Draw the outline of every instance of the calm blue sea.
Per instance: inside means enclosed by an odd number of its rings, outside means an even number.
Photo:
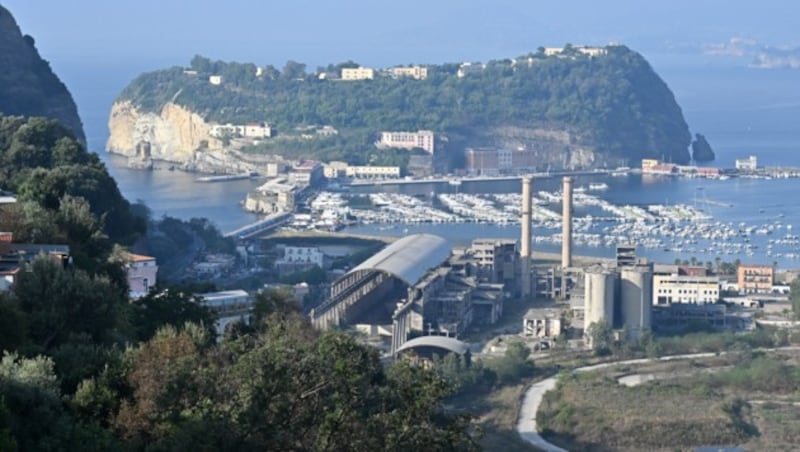
[[[738,62],[680,55],[645,55],[673,91],[693,132],[703,133],[717,153],[715,166],[732,167],[734,160],[752,154],[758,156],[761,166],[800,166],[800,72],[788,70],[763,70],[744,67]],[[117,94],[143,68],[133,67],[99,71],[85,67],[65,68],[61,71],[78,104],[87,134],[90,149],[101,155],[127,198],[145,200],[156,216],[170,215],[182,218],[208,217],[223,230],[229,230],[252,221],[256,218],[240,209],[240,202],[256,182],[196,183],[195,175],[172,171],[143,172],[125,169],[125,160],[104,153],[110,106]],[[611,187],[602,196],[615,203],[637,204],[658,203],[693,203],[698,196],[733,207],[712,208],[712,213],[718,221],[757,223],[780,217],[784,224],[800,225],[800,180],[762,180],[732,179],[723,181],[628,178],[604,178]],[[456,244],[465,243],[476,237],[517,237],[519,228],[465,224],[460,225],[383,228],[358,227],[353,231],[399,235],[420,231],[432,232],[446,237]],[[519,191],[519,182],[465,184],[457,189],[468,193]],[[432,191],[454,191],[454,187],[445,184],[437,186],[390,187],[391,190],[428,194]],[[558,188],[558,180],[536,181],[536,189],[554,190]],[[608,256],[612,250],[578,249],[578,253]],[[650,256],[670,261],[676,256],[653,250]],[[577,185],[585,185],[598,179],[581,178]],[[751,260],[772,262],[772,258],[754,256]]]

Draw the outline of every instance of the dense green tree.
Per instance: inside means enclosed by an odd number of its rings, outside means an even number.
[[[20,273],[13,290],[21,310],[27,315],[29,335],[32,344],[44,350],[49,350],[67,342],[74,335],[86,335],[97,343],[106,343],[112,340],[117,331],[125,301],[117,289],[104,277],[92,277],[82,270],[71,268],[65,268],[64,264],[45,256],[35,258],[27,270]]]
[[[792,311],[795,319],[800,319],[800,278],[796,278],[791,282],[790,289],[790,299],[792,307]]]
[[[168,288],[163,290],[155,289],[145,296],[132,302],[130,308],[130,321],[135,337],[141,341],[147,341],[161,328],[168,325],[178,329],[188,322],[203,325],[209,329],[209,334],[213,334],[214,330],[215,316],[211,311],[202,305],[200,298],[188,292]]]

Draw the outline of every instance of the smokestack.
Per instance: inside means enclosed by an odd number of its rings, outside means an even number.
[[[521,293],[522,297],[526,297],[530,295],[531,287],[531,272],[530,265],[531,243],[531,221],[532,215],[531,204],[531,178],[527,177],[522,177],[522,196],[521,219],[521,266],[522,270],[521,281]]]
[[[571,252],[572,244],[572,205],[573,199],[572,178],[568,177],[563,177],[563,199],[562,203],[563,207],[562,218],[562,269],[567,268],[572,266],[572,256]]]

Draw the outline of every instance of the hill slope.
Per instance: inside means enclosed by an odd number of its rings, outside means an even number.
[[[35,47],[33,38],[27,35],[23,36],[15,20],[8,10],[0,6],[0,69],[0,113],[8,115],[41,116],[57,120],[67,127],[84,144],[85,136],[74,100],[65,86],[52,71],[48,62],[42,59]]]
[[[212,123],[267,121],[289,134],[306,125],[332,125],[345,135],[352,134],[361,146],[377,131],[428,129],[449,134],[460,146],[488,146],[542,150],[544,163],[573,168],[630,162],[649,157],[684,163],[689,161],[690,132],[672,92],[641,55],[623,46],[608,46],[604,55],[592,57],[575,52],[546,57],[542,51],[512,60],[490,61],[483,70],[457,78],[458,63],[428,66],[429,76],[424,80],[378,76],[373,80],[354,81],[324,80],[288,63],[282,74],[270,67],[257,76],[256,65],[216,62],[195,56],[190,72],[178,67],[140,75],[120,95],[112,113],[110,150],[129,154],[138,140],[131,138],[137,119],[127,114],[164,116],[163,111],[178,106]],[[173,144],[187,154],[197,149],[191,147],[205,138],[193,136],[193,144]],[[223,76],[221,85],[208,83],[210,74]],[[159,155],[159,143],[151,143],[155,155]],[[115,122],[128,124],[115,133]],[[325,72],[335,72],[339,67],[330,66]],[[357,147],[351,153],[365,152]],[[294,150],[298,157],[305,151]]]

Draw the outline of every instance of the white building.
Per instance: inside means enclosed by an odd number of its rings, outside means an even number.
[[[434,154],[434,132],[427,130],[420,130],[416,132],[400,131],[382,131],[380,141],[375,144],[379,147],[388,147],[408,149],[421,148],[430,154]]]
[[[211,137],[220,138],[224,136],[233,137],[256,138],[268,138],[272,136],[273,132],[271,127],[268,123],[262,122],[252,123],[242,125],[238,125],[229,123],[225,124],[215,124],[211,125],[210,133]]]
[[[423,80],[427,78],[428,74],[428,70],[426,67],[418,66],[413,66],[409,67],[394,67],[389,69],[390,74],[396,78],[405,77],[412,78],[418,80]]]
[[[482,72],[486,65],[479,63],[466,62],[461,64],[457,72],[457,77],[462,78],[468,75]]]
[[[572,49],[584,55],[592,57],[602,56],[607,54],[607,49],[602,47],[577,46],[573,46]],[[546,56],[555,56],[560,55],[564,52],[565,48],[555,48],[552,47],[543,49]]]
[[[213,85],[221,85],[223,78],[221,75],[212,75],[210,76],[209,77],[209,83]]]
[[[654,305],[668,305],[677,303],[698,304],[714,304],[720,299],[720,284],[719,277],[715,275],[709,275],[705,268],[697,267],[686,267],[674,265],[656,265],[654,269],[653,282],[653,295],[652,299]]]
[[[375,70],[371,68],[361,67],[356,68],[343,68],[341,71],[341,79],[349,81],[362,80],[369,80],[374,79]]]
[[[309,264],[312,265],[316,265],[322,268],[324,261],[324,255],[320,249],[316,247],[302,247],[286,246],[284,250],[284,257],[275,263]]]
[[[735,159],[735,168],[738,170],[755,171],[757,168],[757,157],[752,155],[747,158],[743,159]]]
[[[158,267],[155,257],[146,256],[130,253],[126,253],[126,259],[127,261],[125,267],[129,291],[129,297],[132,299],[137,299],[147,295],[150,289],[156,285]]]

